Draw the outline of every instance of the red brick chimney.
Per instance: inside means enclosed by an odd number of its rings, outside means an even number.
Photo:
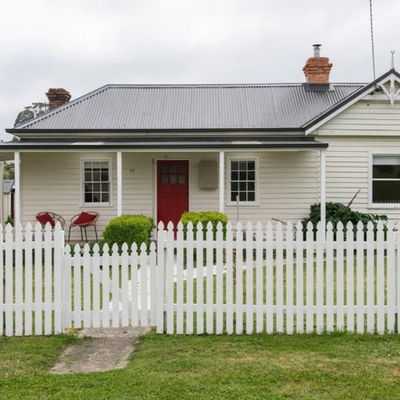
[[[49,111],[64,104],[69,102],[71,98],[71,96],[69,92],[62,88],[50,88],[46,94],[47,97],[49,101]]]
[[[306,78],[308,84],[329,84],[329,75],[332,67],[332,63],[329,63],[329,58],[325,57],[320,57],[320,44],[313,45],[314,49],[314,56],[308,59],[305,66],[302,68]]]

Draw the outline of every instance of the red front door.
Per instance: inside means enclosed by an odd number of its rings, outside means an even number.
[[[188,169],[189,165],[188,161],[176,160],[157,161],[157,222],[162,221],[166,227],[171,220],[176,228],[182,214],[189,210],[189,194]]]

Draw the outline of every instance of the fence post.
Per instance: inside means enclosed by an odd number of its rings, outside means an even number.
[[[166,256],[165,241],[166,237],[165,236],[164,225],[161,221],[158,226],[157,239],[157,273],[156,277],[157,283],[157,334],[165,333],[165,324],[166,318],[164,310],[164,303],[165,281],[165,264]]]
[[[65,242],[64,233],[59,222],[58,221],[54,230],[54,283],[55,291],[54,295],[55,309],[55,322],[54,329],[56,334],[65,332],[64,321],[63,286],[64,288],[64,258]]]

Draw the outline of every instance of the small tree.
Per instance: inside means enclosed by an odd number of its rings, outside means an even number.
[[[48,109],[48,103],[40,102],[35,102],[37,103],[32,103],[32,105],[30,106],[26,106],[23,111],[20,112],[17,117],[14,124],[14,127],[17,126],[45,113]]]

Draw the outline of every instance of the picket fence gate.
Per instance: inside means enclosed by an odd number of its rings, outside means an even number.
[[[397,332],[400,320],[400,278],[398,273],[399,257],[397,234],[398,226],[391,223],[346,225],[339,224],[335,232],[330,222],[323,230],[321,224],[314,228],[310,223],[304,233],[302,224],[278,224],[228,224],[224,230],[221,224],[214,230],[211,224],[183,227],[181,223],[175,228],[171,223],[166,227],[159,223],[156,240],[149,247],[124,244],[120,250],[117,246],[70,246],[65,243],[64,231],[58,223],[53,230],[49,225],[43,230],[39,224],[13,228],[8,224],[4,231],[0,226],[0,278],[4,279],[0,287],[0,335],[12,336],[52,334],[66,332],[69,328],[137,326],[155,326],[157,333],[180,334],[235,334],[265,332],[293,333],[342,331],[364,333]]]

